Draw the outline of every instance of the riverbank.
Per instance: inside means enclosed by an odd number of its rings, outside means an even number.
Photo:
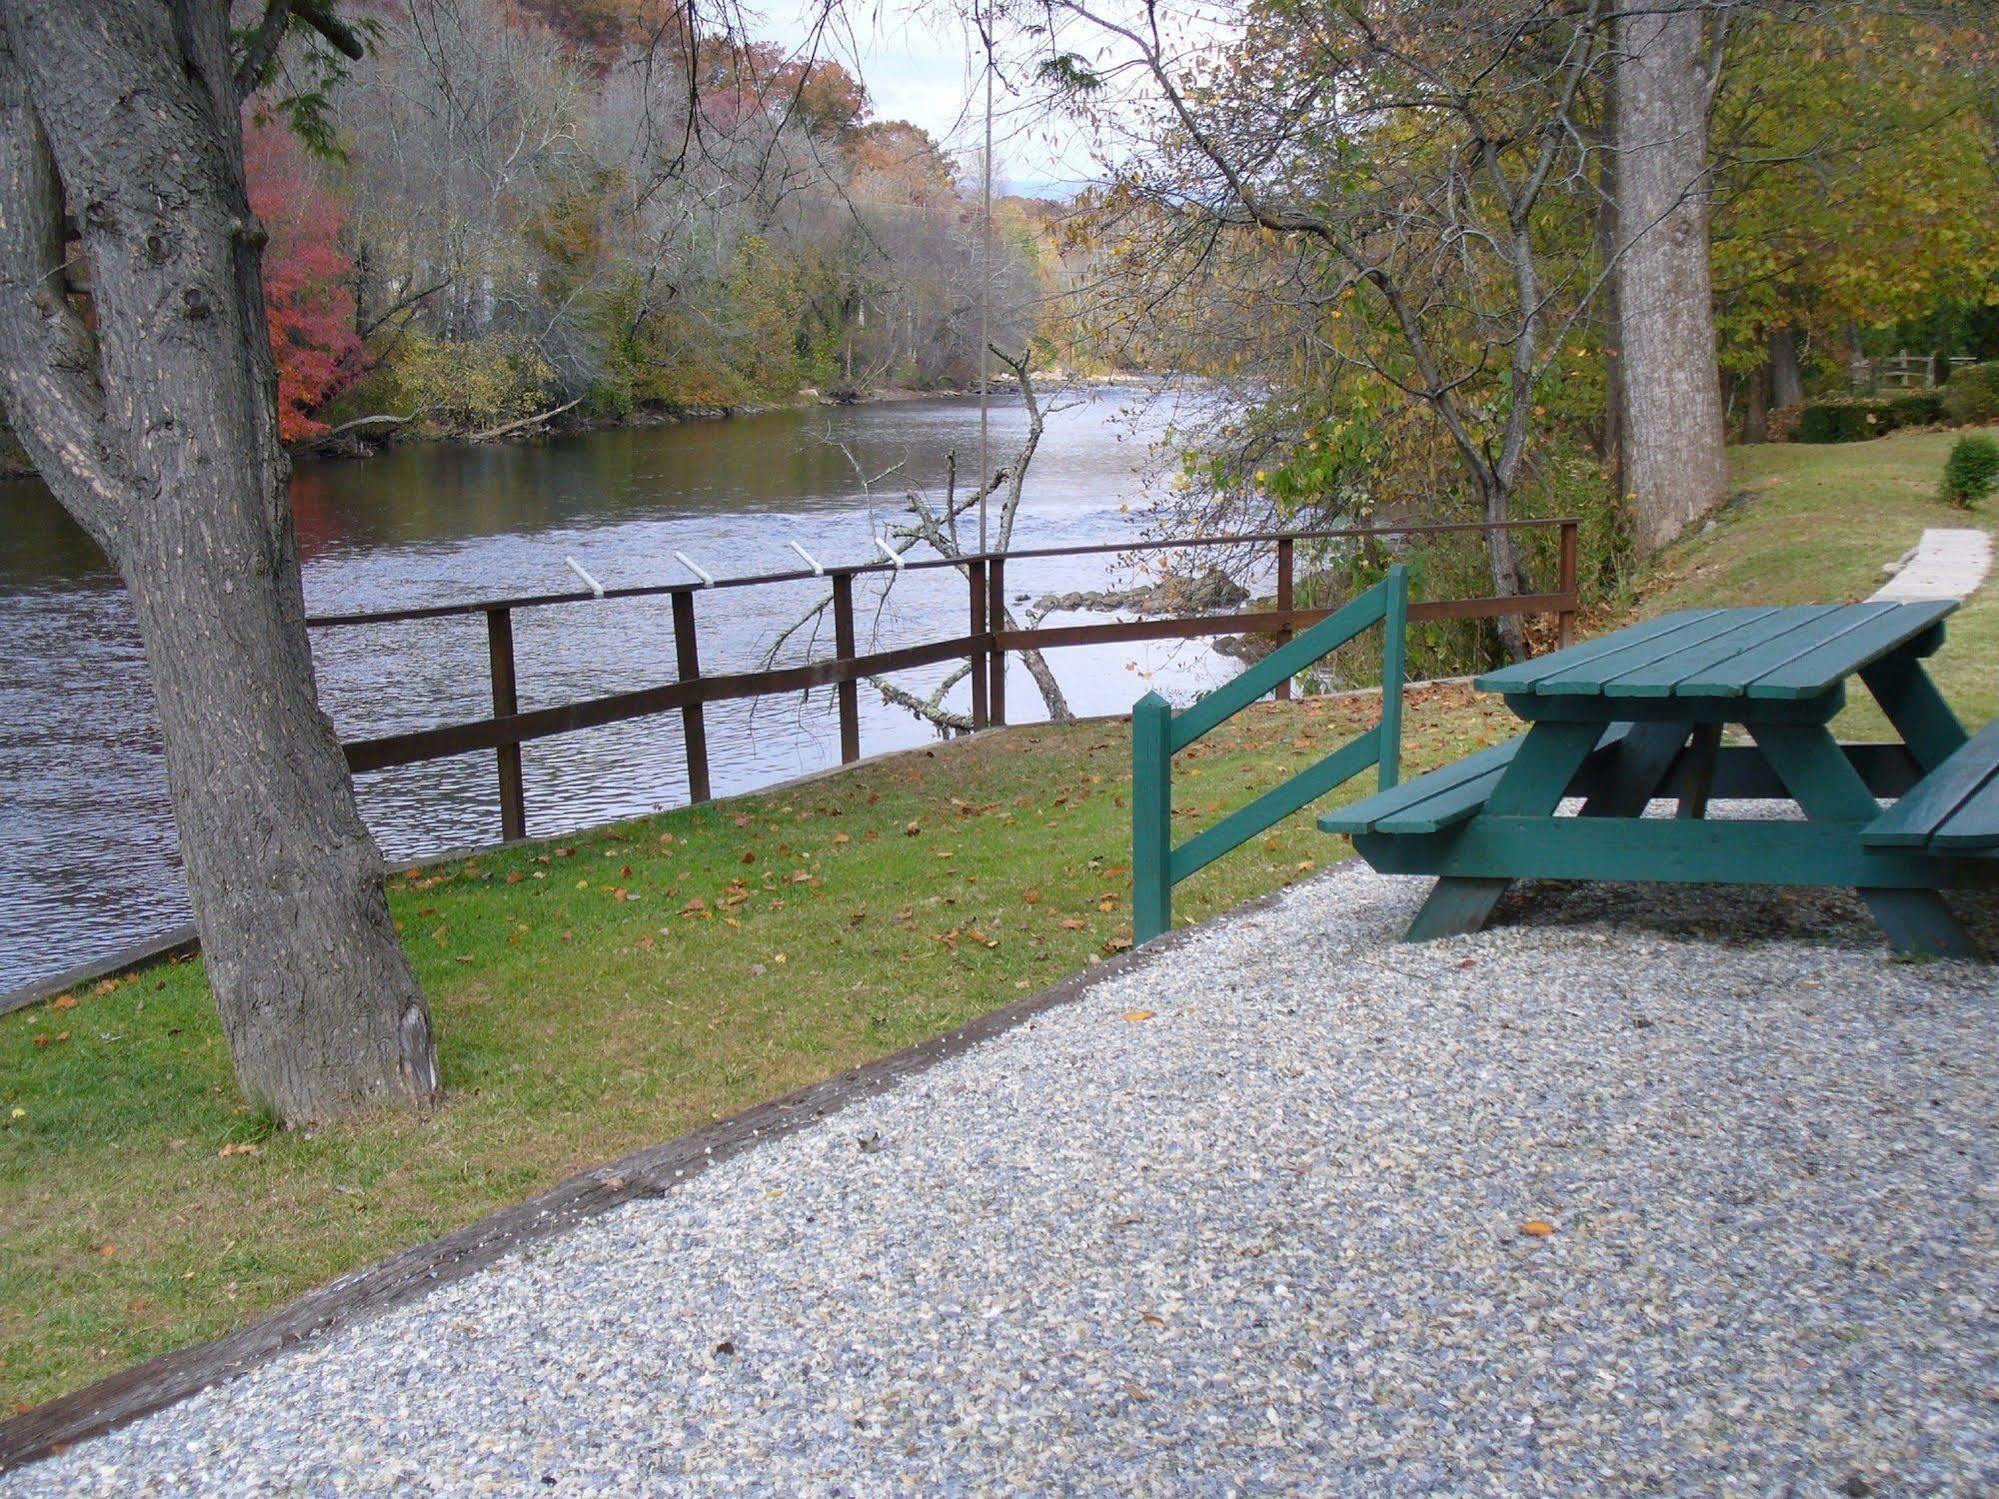
[[[44,1400],[154,1354],[228,1330],[328,1279],[466,1223],[589,1167],[947,1030],[1129,946],[1129,737],[1121,723],[1016,729],[901,754],[793,791],[672,812],[574,839],[508,849],[393,880],[391,906],[432,1006],[449,1104],[440,1117],[287,1134],[269,1130],[240,1106],[199,960],[167,964],[0,1020],[0,1401]],[[1254,709],[1182,758],[1188,820],[1202,820],[1277,782],[1372,721],[1365,699]],[[1301,817],[1181,887],[1178,910],[1197,918],[1295,880],[1346,851]],[[1419,695],[1408,717],[1411,769],[1443,763],[1500,737],[1505,710],[1460,688]]]
[[[1122,724],[1022,728],[890,757],[800,788],[644,819],[584,836],[495,852],[393,881],[391,905],[433,1006],[450,1104],[440,1118],[282,1135],[262,1127],[240,1106],[198,962],[172,963],[0,1021],[0,1400],[41,1401],[156,1353],[237,1327],[310,1287],[531,1195],[558,1180],[959,1025],[1122,950],[1129,940],[1129,735]],[[1863,598],[1926,524],[1995,524],[1989,508],[1966,520],[1932,498],[1947,439],[1917,434],[1844,449],[1751,449],[1735,454],[1743,501],[1663,558],[1637,609]],[[1372,720],[1364,702],[1315,700],[1255,709],[1182,757],[1182,816],[1196,825],[1266,789]],[[1178,910],[1197,918],[1291,882],[1346,853],[1301,815],[1200,874],[1177,894]],[[1990,585],[1955,617],[1935,674],[1967,721],[1999,713],[1999,594]],[[1407,721],[1412,774],[1515,732],[1503,704],[1454,688],[1413,695]],[[1854,707],[1841,732],[1869,734],[1867,711]]]
[[[587,412],[578,400],[483,431],[430,424],[391,413],[340,414],[329,422],[329,433],[292,445],[292,458],[337,461],[373,457],[399,447],[429,443],[526,442],[591,432],[675,426],[695,422],[725,421],[779,411],[881,405],[937,399],[964,399],[977,396],[977,388],[884,386],[857,392],[826,392],[807,387],[790,399],[731,406],[679,407],[644,405],[613,414]],[[1037,389],[1050,391],[1062,387],[1103,389],[1156,384],[1182,377],[1126,370],[1070,376],[1051,371],[1036,374]],[[10,429],[0,420],[0,480],[34,480],[41,476]],[[993,378],[991,392],[1002,399],[1020,394],[1010,374]]]

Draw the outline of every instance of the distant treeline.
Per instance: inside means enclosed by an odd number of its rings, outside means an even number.
[[[577,400],[583,413],[611,417],[641,408],[724,408],[783,400],[810,386],[837,397],[889,385],[943,388],[976,380],[981,280],[990,266],[993,339],[1021,348],[1063,273],[1051,204],[1001,197],[989,256],[982,245],[975,162],[959,163],[917,126],[873,119],[866,89],[837,63],[660,26],[657,7],[619,0],[580,5],[520,0],[406,0],[377,14],[368,55],[352,64],[313,54],[291,58],[253,105],[247,165],[252,204],[269,233],[264,266],[286,437],[296,442],[363,413],[474,431]]]

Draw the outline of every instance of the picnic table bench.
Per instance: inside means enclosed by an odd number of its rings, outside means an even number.
[[[1480,929],[1515,878],[1852,886],[1900,950],[1971,957],[1977,949],[1936,893],[1947,888],[1999,885],[1999,723],[1969,737],[1922,665],[1941,645],[1952,601],[1682,611],[1477,678],[1529,725],[1522,736],[1320,818],[1321,829],[1351,836],[1362,857],[1380,871],[1441,876],[1407,934],[1414,941]],[[1857,674],[1901,738],[1885,744],[1839,744],[1827,726],[1845,705],[1847,680]],[[1709,819],[1713,798],[1780,798],[1797,803],[1802,821]],[[1645,817],[1649,803],[1675,800],[1676,818]],[[1749,744],[1723,744],[1727,724],[1746,728]],[[1580,815],[1558,816],[1563,800],[1580,797]]]

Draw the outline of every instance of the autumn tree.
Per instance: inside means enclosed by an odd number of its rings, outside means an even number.
[[[308,167],[296,138],[278,124],[264,124],[245,133],[245,174],[249,206],[264,230],[263,277],[265,311],[276,367],[280,439],[292,444],[325,432],[326,426],[311,414],[360,374],[366,355],[356,327],[352,261],[338,249],[344,214]]]
[[[1538,429],[1541,394],[1595,285],[1584,204],[1572,188],[1585,172],[1592,143],[1579,118],[1606,63],[1608,11],[1592,3],[1398,5],[1367,0],[1258,0],[1219,41],[1173,30],[1161,7],[1148,4],[1134,21],[1083,0],[1052,0],[1046,10],[1067,48],[1085,37],[1118,61],[1094,66],[1072,51],[1052,54],[1041,71],[1074,91],[1111,87],[1120,94],[1113,118],[1140,110],[1147,143],[1110,185],[1109,202],[1142,213],[1166,284],[1184,285],[1246,241],[1253,271],[1264,242],[1283,244],[1293,253],[1270,271],[1289,302],[1320,309],[1314,351],[1331,370],[1352,370],[1428,414],[1480,516],[1507,521]],[[1488,532],[1489,577],[1499,596],[1523,592],[1523,567],[1510,531]],[[1518,620],[1500,621],[1510,654],[1526,650]]]

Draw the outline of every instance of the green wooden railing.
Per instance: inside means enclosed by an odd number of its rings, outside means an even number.
[[[1170,929],[1172,886],[1374,765],[1382,789],[1398,783],[1409,583],[1406,566],[1397,563],[1383,581],[1176,716],[1162,696],[1149,691],[1132,712],[1134,929],[1137,943],[1149,941]],[[1381,719],[1377,726],[1176,848],[1171,843],[1171,758],[1251,704],[1378,622],[1384,625]]]

